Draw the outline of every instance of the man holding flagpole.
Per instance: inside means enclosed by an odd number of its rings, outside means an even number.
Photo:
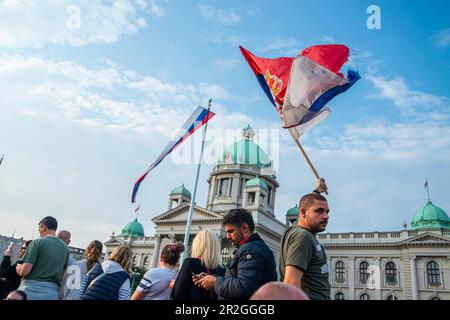
[[[299,215],[298,224],[292,226],[286,230],[282,237],[281,245],[280,264],[280,272],[283,282],[293,285],[302,290],[308,295],[311,300],[330,300],[330,295],[329,270],[325,251],[316,238],[316,234],[325,230],[328,223],[329,215],[329,207],[326,198],[320,194],[326,191],[327,187],[323,179],[318,179],[316,189],[311,193],[304,195],[301,199],[299,205]]]

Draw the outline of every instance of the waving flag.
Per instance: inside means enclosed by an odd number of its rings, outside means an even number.
[[[275,107],[281,119],[282,119],[282,108],[290,74],[291,68],[294,58],[290,57],[285,57],[273,59],[269,59],[257,57],[240,45],[240,50],[256,77],[263,90],[270,101]]]
[[[240,47],[241,51],[257,78],[261,86],[271,102],[276,108],[282,121],[284,128],[295,128],[295,134],[296,138],[326,118],[332,111],[324,106],[334,97],[350,88],[360,77],[357,72],[349,70],[347,79],[338,71],[347,60],[349,53],[348,47],[341,45],[319,45],[305,49],[296,58],[284,58],[268,59],[257,57],[242,47]]]
[[[283,116],[283,127],[288,128],[300,126],[307,124],[310,120],[323,118],[322,112],[330,113],[325,109],[323,109],[328,102],[337,95],[349,89],[360,77],[358,73],[352,70],[348,70],[348,77],[344,78],[338,71],[347,60],[349,53],[349,49],[343,45],[320,45],[305,49],[301,54],[296,57],[292,65],[289,82],[282,110]]]
[[[176,138],[170,141],[159,156],[157,158],[150,166],[144,174],[138,179],[134,185],[131,199],[133,204],[135,201],[137,192],[141,183],[145,178],[148,173],[154,168],[169,154],[185,140],[191,135],[199,128],[216,114],[204,108],[199,106],[184,124],[176,136]]]

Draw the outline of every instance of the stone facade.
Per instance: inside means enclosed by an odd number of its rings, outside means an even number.
[[[450,300],[450,230],[446,229],[438,230],[405,230],[393,232],[337,233],[329,233],[319,234],[317,237],[326,250],[330,272],[331,295],[333,299],[361,300],[365,299],[378,300],[392,299],[407,300],[426,300],[433,299]]]

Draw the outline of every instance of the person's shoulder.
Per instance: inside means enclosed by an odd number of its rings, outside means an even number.
[[[312,233],[305,229],[301,227],[297,226],[294,226],[290,231],[288,235],[289,240],[292,241],[307,241],[314,242],[315,237],[314,236]]]

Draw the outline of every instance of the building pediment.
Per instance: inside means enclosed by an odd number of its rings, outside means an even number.
[[[121,245],[125,243],[125,242],[122,241],[115,237],[114,237],[109,240],[108,240],[103,243],[108,246]]]
[[[405,240],[401,242],[401,245],[417,245],[436,244],[446,244],[450,245],[450,238],[436,234],[429,232],[425,233]]]
[[[172,222],[186,222],[188,218],[189,211],[190,205],[189,203],[185,203],[168,211],[163,213],[151,220],[156,224]],[[205,221],[209,220],[214,221],[220,221],[223,217],[222,215],[198,206],[194,206],[192,221]]]

